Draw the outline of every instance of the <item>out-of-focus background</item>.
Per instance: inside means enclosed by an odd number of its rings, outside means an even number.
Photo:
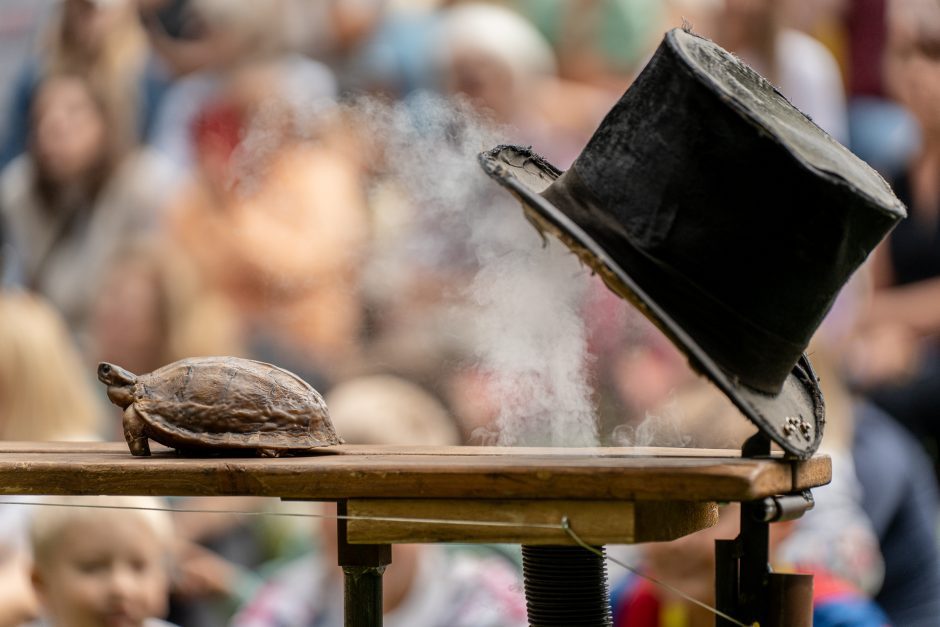
[[[754,429],[719,395],[695,377],[670,343],[555,243],[544,247],[515,204],[480,172],[475,154],[503,142],[528,145],[563,170],[569,166],[670,28],[683,26],[716,41],[754,67],[818,125],[883,174],[910,213],[848,285],[809,348],[828,400],[824,450],[834,458],[834,484],[817,491],[818,508],[775,541],[775,562],[817,572],[816,625],[940,625],[940,570],[936,484],[940,419],[940,2],[926,0],[251,0],[0,0],[0,438],[11,440],[121,440],[120,416],[93,377],[102,359],[141,374],[183,357],[225,354],[261,359],[296,371],[326,395],[338,429],[348,441],[397,444],[636,445],[738,448]],[[328,531],[233,516],[178,515],[168,619],[182,625],[333,625],[338,620]],[[516,554],[504,546],[478,551],[401,548],[386,586],[387,625],[525,625]],[[18,624],[52,607],[49,590],[29,593],[26,513],[0,505],[0,522],[11,529],[0,575],[21,585],[1,586],[0,624]],[[616,625],[709,625],[710,617],[626,573],[612,572]],[[710,536],[697,535],[687,542],[631,551],[630,558],[654,574],[708,600],[711,590]],[[252,499],[230,506],[255,510],[272,506]]]

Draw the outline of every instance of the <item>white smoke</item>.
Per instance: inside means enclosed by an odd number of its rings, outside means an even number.
[[[482,371],[489,372],[498,412],[494,428],[477,434],[488,443],[510,445],[592,446],[597,444],[596,418],[586,374],[587,336],[580,310],[587,283],[587,271],[581,268],[575,257],[556,241],[547,246],[527,221],[518,202],[481,171],[476,155],[512,138],[509,131],[491,127],[465,103],[426,96],[406,104],[392,105],[363,100],[355,105],[375,137],[380,137],[385,165],[418,208],[417,225],[430,225],[437,237],[417,238],[419,249],[410,251],[426,258],[466,255],[476,269],[475,277],[463,287],[472,310],[466,330]]]
[[[495,443],[506,445],[597,446],[596,420],[586,373],[586,330],[579,311],[586,284],[584,277],[577,276],[577,263],[557,242],[543,249],[529,239],[528,246],[493,257],[481,267],[469,290],[477,306],[475,343],[483,366],[494,373],[493,386],[496,397],[500,400]]]
[[[627,447],[673,447],[684,448],[693,446],[693,437],[687,433],[683,423],[676,413],[670,411],[662,413],[653,413],[647,412],[644,419],[637,424],[625,424],[617,426],[611,434],[611,441],[613,445]]]
[[[465,102],[427,94],[399,104],[366,98],[320,114],[353,120],[366,162],[403,192],[410,206],[410,236],[399,254],[411,263],[460,265],[469,278],[455,288],[462,292],[463,309],[459,317],[468,323],[456,332],[466,335],[464,344],[473,348],[479,370],[488,374],[498,414],[493,425],[475,434],[484,443],[504,445],[597,446],[597,422],[587,372],[587,334],[581,312],[589,274],[563,245],[553,240],[546,244],[524,217],[520,204],[481,170],[477,154],[513,139],[511,129],[495,128]],[[239,189],[250,192],[258,165],[277,150],[298,112],[288,113],[281,102],[261,107],[244,136],[235,158]]]

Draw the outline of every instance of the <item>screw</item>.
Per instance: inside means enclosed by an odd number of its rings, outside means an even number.
[[[800,431],[803,436],[807,441],[811,439],[810,433],[811,431],[811,425],[801,417],[799,427]]]

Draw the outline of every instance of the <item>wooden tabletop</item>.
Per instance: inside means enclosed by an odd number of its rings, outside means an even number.
[[[630,448],[563,449],[555,448],[336,446],[312,456],[275,458],[185,458],[155,446],[153,457],[131,457],[124,443],[34,443],[0,442],[0,495],[73,494],[139,494],[172,496],[222,496],[245,495],[317,500],[354,499],[498,499],[707,502],[749,500],[825,485],[831,478],[831,460],[824,455],[800,462],[778,458],[742,459],[737,451],[690,449]]]

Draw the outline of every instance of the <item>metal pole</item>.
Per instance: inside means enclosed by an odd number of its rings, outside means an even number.
[[[814,506],[812,496],[808,490],[801,493],[779,496],[741,503],[740,532],[736,540],[717,540],[715,548],[716,566],[716,608],[743,623],[757,623],[771,627],[812,627],[812,574],[786,575],[773,573],[769,564],[769,525],[773,522],[796,519]],[[742,457],[766,457],[770,452],[770,440],[759,432],[747,440],[742,448]],[[727,620],[716,617],[716,627],[730,627]]]
[[[736,540],[723,540],[715,541],[716,570],[715,575],[716,608],[727,615],[736,617],[738,613],[739,578],[738,565],[738,544]],[[732,623],[718,616],[716,620],[716,627],[734,627]]]
[[[735,617],[748,623],[757,622],[765,626],[768,610],[769,579],[771,572],[769,561],[769,524],[756,517],[755,511],[763,512],[763,501],[741,503],[741,528],[738,540],[740,544],[739,579],[739,614]]]
[[[387,544],[374,545],[370,544],[349,544],[347,536],[347,521],[343,517],[347,515],[346,501],[339,501],[337,505],[339,518],[337,527],[338,541],[338,562],[344,573],[344,601],[345,627],[382,627],[382,577],[386,566],[391,563],[391,546]]]

